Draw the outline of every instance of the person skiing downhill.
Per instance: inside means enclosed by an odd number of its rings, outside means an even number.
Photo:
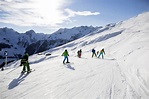
[[[81,48],[77,53],[79,58],[81,58],[82,52]]]
[[[100,57],[100,55],[102,55],[102,59],[104,59],[105,52],[103,47],[101,51],[100,49],[100,53],[98,57],[99,59]]]
[[[97,57],[95,49],[93,47],[92,52],[92,59],[94,55]]]
[[[67,63],[70,63],[68,57],[69,55],[67,49],[63,52],[62,56],[64,56],[63,64],[65,64],[65,60],[67,60],[66,64]]]
[[[29,56],[27,52],[23,57],[21,61],[21,64],[23,64],[23,69],[21,73],[22,73],[26,72],[26,68],[27,69],[27,73],[30,73],[31,72],[28,60],[28,58]]]

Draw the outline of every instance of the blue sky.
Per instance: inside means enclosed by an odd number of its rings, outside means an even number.
[[[22,33],[31,29],[35,30],[35,32],[40,33],[50,33],[54,32],[60,28],[70,28],[83,25],[84,26],[91,26],[89,25],[96,26],[104,26],[109,23],[116,23],[120,21],[126,20],[139,14],[145,12],[149,11],[149,0],[0,0],[0,27],[7,27],[12,28],[17,31]]]

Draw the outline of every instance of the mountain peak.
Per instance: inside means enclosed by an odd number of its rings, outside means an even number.
[[[12,32],[19,33],[11,28],[5,27],[4,28],[0,28],[1,31],[2,29],[2,32],[6,33],[10,32],[8,33],[14,33]]]
[[[26,31],[27,36],[28,35],[33,34],[35,34],[35,31],[33,30],[28,30],[30,31]]]

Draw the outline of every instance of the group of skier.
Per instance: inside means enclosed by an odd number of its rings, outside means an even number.
[[[65,64],[65,59],[66,61],[66,63],[70,63],[68,57],[69,55],[67,49],[62,53],[62,56],[64,56],[63,64]],[[80,59],[81,58],[82,52],[81,48],[80,50],[77,51],[77,55]]]
[[[21,73],[26,73],[24,72],[30,73],[31,71],[28,59],[29,58],[29,54],[27,53],[26,53],[21,60],[20,66],[24,65],[23,66],[23,69]],[[100,58],[101,55],[103,60],[104,58],[104,56],[105,52],[103,47],[100,51],[100,54],[98,50],[96,54],[96,51],[93,47],[92,52],[92,59],[95,55],[97,58]],[[68,58],[69,54],[67,50],[67,48],[62,54],[62,56],[64,56],[63,64],[70,63]],[[81,49],[77,51],[77,54],[78,58],[81,58],[82,53],[82,49]]]
[[[93,47],[92,52],[92,58],[95,56],[99,58],[100,58],[101,55],[103,60],[104,58],[105,52],[103,47],[100,51],[100,54],[98,50],[96,54],[96,51]]]
[[[96,54],[96,51],[93,47],[92,52],[92,59],[95,55],[97,58],[100,58],[101,55],[103,60],[104,59],[105,51],[103,47],[100,51],[100,54],[98,50]],[[66,60],[66,63],[70,63],[68,57],[69,55],[67,49],[63,52],[62,56],[64,56],[64,57],[63,63],[64,65]],[[82,49],[81,49],[77,51],[77,54],[78,58],[81,58],[82,53]]]

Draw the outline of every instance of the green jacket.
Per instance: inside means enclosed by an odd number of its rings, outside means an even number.
[[[62,55],[63,56],[69,56],[68,51],[64,51]]]

